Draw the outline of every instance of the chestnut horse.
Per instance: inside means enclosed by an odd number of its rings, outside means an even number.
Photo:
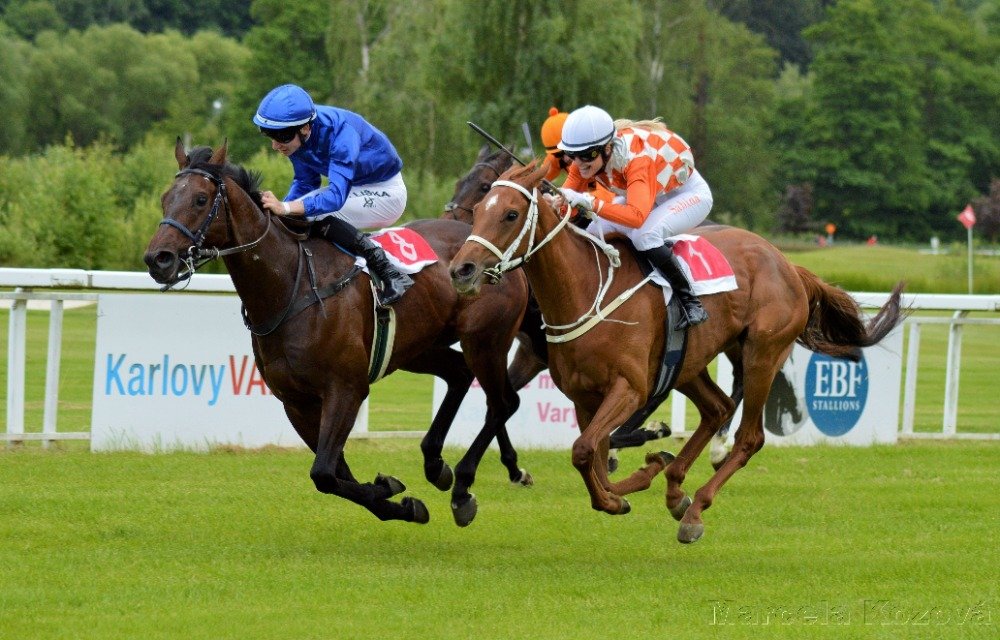
[[[227,162],[226,144],[214,152],[205,146],[187,155],[179,139],[174,152],[180,170],[161,200],[165,218],[150,242],[144,259],[154,280],[171,285],[189,276],[200,263],[222,256],[243,305],[257,367],[271,391],[283,404],[292,426],[315,454],[310,474],[316,488],[362,505],[382,520],[429,521],[426,506],[416,498],[391,499],[406,488],[398,479],[380,473],[372,483],[358,483],[344,459],[344,448],[360,407],[369,392],[369,368],[376,323],[370,279],[355,268],[355,259],[325,240],[308,238],[303,221],[276,216],[262,211],[258,176]],[[448,384],[448,392],[421,445],[427,480],[446,491],[454,481],[452,508],[457,524],[465,526],[475,514],[475,497],[469,492],[478,464],[494,436],[506,440],[505,421],[517,410],[519,399],[506,374],[506,359],[529,295],[525,278],[521,274],[475,298],[459,297],[453,288],[445,265],[468,237],[469,226],[456,221],[422,220],[409,225],[426,239],[441,259],[414,276],[415,284],[393,308],[398,326],[385,373],[400,369],[439,376]],[[445,435],[475,375],[488,398],[484,428],[453,473],[441,457]],[[501,455],[512,482],[531,484],[530,474],[517,467],[516,454],[507,442],[510,455]],[[459,341],[462,354],[450,347]]]
[[[574,402],[581,433],[572,448],[572,461],[584,480],[594,509],[613,514],[627,513],[630,508],[623,495],[650,487],[653,478],[664,469],[667,480],[666,505],[679,524],[678,541],[693,542],[704,534],[702,516],[723,484],[764,445],[762,414],[773,379],[796,341],[810,349],[836,357],[858,358],[860,348],[875,345],[902,321],[899,283],[885,306],[866,325],[853,298],[803,268],[792,265],[773,245],[751,232],[724,226],[700,227],[695,231],[721,250],[735,271],[738,290],[702,297],[710,321],[689,329],[686,355],[674,387],[694,402],[701,421],[674,461],[657,454],[647,455],[645,466],[618,483],[607,479],[608,435],[644,403],[654,383],[665,342],[663,292],[654,286],[640,285],[643,275],[624,242],[616,242],[621,264],[614,248],[569,224],[539,194],[538,187],[547,170],[533,165],[507,171],[476,208],[471,236],[451,262],[452,283],[463,295],[478,292],[484,280],[494,281],[522,266],[553,338],[576,332],[577,338],[550,342],[548,363],[555,385]],[[706,367],[718,355],[725,352],[742,376],[743,412],[731,454],[692,500],[681,487],[689,468],[722,424],[732,416],[736,403],[711,380]],[[634,295],[621,302],[623,292],[634,288]],[[601,295],[602,279],[611,286]]]
[[[494,181],[514,163],[514,156],[506,149],[500,149],[490,154],[490,145],[483,145],[471,169],[457,181],[452,198],[446,205],[442,218],[459,220],[472,225],[474,207],[491,188]],[[529,295],[528,304],[518,335],[518,346],[508,371],[514,389],[519,391],[547,367],[547,346],[538,305],[533,296]],[[611,472],[618,468],[617,448],[640,447],[649,441],[670,435],[670,428],[663,422],[653,422],[646,429],[637,424],[623,427],[612,433],[609,466]],[[715,456],[720,460],[725,454],[725,432],[717,440],[722,451]]]

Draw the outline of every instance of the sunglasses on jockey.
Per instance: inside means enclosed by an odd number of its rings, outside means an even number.
[[[563,151],[564,155],[571,160],[580,160],[586,162],[593,161],[603,153],[604,145],[600,145],[577,151]]]
[[[301,129],[302,125],[296,126],[277,129],[271,129],[263,127],[259,127],[261,134],[266,136],[275,141],[281,144],[288,144],[294,139]]]

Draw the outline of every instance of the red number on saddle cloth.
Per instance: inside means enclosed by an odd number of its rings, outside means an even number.
[[[674,244],[673,251],[687,266],[692,280],[694,283],[732,278],[735,286],[735,275],[727,259],[718,249],[704,238],[697,236],[686,236]]]
[[[372,240],[377,241],[394,262],[414,270],[409,272],[417,271],[423,266],[436,262],[438,258],[437,254],[424,238],[411,229],[403,227],[395,227],[381,230],[371,236]]]

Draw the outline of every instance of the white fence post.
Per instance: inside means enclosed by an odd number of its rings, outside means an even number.
[[[13,300],[10,312],[8,340],[7,377],[7,434],[24,434],[24,400],[25,378],[26,344],[27,300]],[[19,287],[14,290],[19,293],[24,290]]]
[[[963,325],[959,322],[953,322],[949,328],[944,406],[943,427],[943,433],[947,436],[955,435],[957,427],[957,419],[959,384],[959,375],[961,356],[961,344]],[[958,321],[968,316],[968,311],[960,310],[954,312],[952,319]]]
[[[919,323],[911,323],[907,351],[906,372],[904,388],[904,402],[901,431],[903,435],[912,435],[914,431],[915,407],[918,363],[921,332]]]
[[[64,303],[61,299],[53,299],[50,308],[45,394],[43,420],[43,434],[55,434],[57,430],[57,422],[62,331]],[[45,438],[42,442],[43,448],[48,448],[50,440]]]

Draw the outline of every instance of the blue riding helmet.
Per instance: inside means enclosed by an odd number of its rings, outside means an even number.
[[[305,90],[295,84],[287,84],[272,89],[262,100],[252,120],[259,127],[267,129],[281,129],[303,125],[312,121],[316,116],[316,111],[312,99]]]

